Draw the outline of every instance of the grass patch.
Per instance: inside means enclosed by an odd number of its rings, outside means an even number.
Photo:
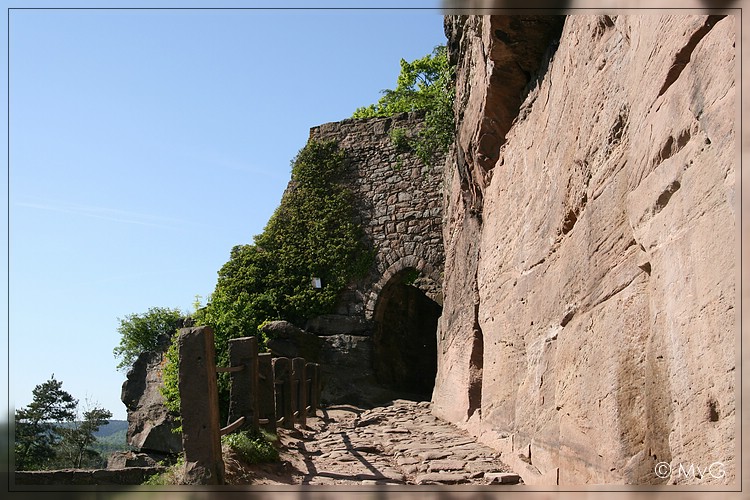
[[[177,459],[175,463],[168,467],[165,472],[155,474],[151,476],[141,484],[151,486],[179,485],[184,483],[184,476],[185,460],[184,455],[180,455]]]

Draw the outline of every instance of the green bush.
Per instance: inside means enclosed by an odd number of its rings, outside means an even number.
[[[141,484],[146,485],[153,486],[176,485],[180,485],[183,481],[182,479],[184,474],[185,460],[184,454],[180,454],[175,463],[168,467],[166,471],[152,475]]]
[[[256,434],[246,431],[226,435],[221,438],[223,444],[234,450],[245,463],[252,464],[279,461],[279,456],[278,451],[269,440],[265,433],[261,432]]]
[[[176,433],[182,433],[179,388],[179,363],[177,337],[175,335],[165,355],[165,361],[162,372],[163,384],[160,388],[160,392],[164,398],[166,407],[175,417],[176,422],[180,424],[172,430]]]

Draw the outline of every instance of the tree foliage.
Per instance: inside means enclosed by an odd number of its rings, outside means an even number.
[[[437,153],[446,151],[453,140],[455,133],[454,128],[453,105],[455,90],[452,82],[454,69],[449,62],[446,46],[442,45],[434,48],[433,53],[411,62],[401,59],[400,63],[401,69],[395,89],[382,90],[383,95],[377,103],[358,108],[351,117],[356,118],[387,117],[398,113],[421,110],[425,112],[425,125],[415,138],[410,139],[408,145],[425,164],[430,164]]]
[[[253,244],[236,246],[232,249],[229,261],[219,270],[217,285],[208,305],[196,314],[197,321],[213,326],[217,339],[217,352],[226,352],[226,340],[257,333],[259,325],[268,320],[283,319],[299,324],[312,317],[332,311],[339,293],[349,281],[366,273],[374,257],[363,241],[363,229],[353,221],[355,215],[352,194],[346,186],[339,182],[344,166],[344,154],[333,141],[323,142],[310,141],[293,160],[291,184],[261,235],[255,236]],[[311,284],[311,277],[321,278],[323,288],[315,289]]]
[[[142,314],[131,314],[122,319],[118,318],[120,325],[117,329],[121,336],[120,343],[113,351],[115,357],[121,359],[116,369],[126,370],[132,365],[141,352],[156,350],[158,344],[158,340],[161,335],[167,335],[171,337],[176,331],[178,322],[182,315],[178,309],[154,307]]]
[[[62,422],[72,422],[75,418],[78,401],[62,388],[62,382],[55,379],[53,374],[50,379],[34,388],[32,401],[27,407],[17,410],[15,414],[15,461],[17,470],[34,470],[47,468],[53,461],[61,439],[59,430]]]
[[[93,448],[97,440],[95,433],[103,426],[107,424],[112,415],[110,411],[96,407],[83,412],[83,421],[75,421],[67,426],[63,426],[60,430],[61,440],[57,455],[60,466],[65,467],[79,468],[94,467],[101,464],[102,458],[99,453]]]
[[[62,382],[55,379],[54,373],[50,379],[34,388],[32,402],[26,407],[15,411],[15,461],[17,470],[40,470],[58,468],[76,468],[97,467],[103,465],[103,457],[94,449],[97,439],[95,435],[99,428],[107,424],[112,415],[110,411],[97,407],[86,409],[83,413],[83,420],[78,420],[78,401],[66,391],[62,389]]]

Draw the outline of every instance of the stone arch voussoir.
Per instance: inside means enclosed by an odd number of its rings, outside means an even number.
[[[422,273],[430,275],[434,274],[434,267],[422,258],[416,255],[409,255],[396,259],[383,273],[381,277],[372,287],[370,292],[367,297],[365,305],[365,315],[367,320],[373,320],[375,309],[382,290],[395,275],[407,269],[412,268]]]

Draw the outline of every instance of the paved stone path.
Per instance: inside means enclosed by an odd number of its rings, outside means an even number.
[[[318,411],[318,416],[308,420],[308,428],[288,434],[283,443],[289,450],[289,457],[295,457],[294,466],[303,475],[295,481],[304,484],[469,484],[516,483],[519,479],[500,459],[496,451],[479,443],[464,431],[433,416],[429,409],[429,402],[417,402],[397,400],[390,406],[364,410],[348,406],[336,406]]]

